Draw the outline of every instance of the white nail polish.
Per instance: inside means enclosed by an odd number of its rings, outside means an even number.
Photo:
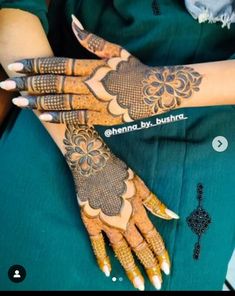
[[[71,16],[73,21],[78,27],[79,29],[84,30],[84,28],[78,19],[72,14]]]
[[[106,277],[109,277],[110,275],[110,271],[108,266],[106,265],[104,265],[103,270],[104,274],[105,272]]]
[[[141,278],[137,276],[137,277],[134,278],[133,283],[135,287],[136,288],[141,291],[144,291],[145,289],[144,283],[143,282]]]
[[[16,97],[18,98],[13,98],[12,101],[16,106],[20,107],[24,107],[28,106],[29,101],[27,101],[29,100],[23,97]]]
[[[6,81],[0,82],[0,88],[4,89],[5,90],[12,90],[16,88],[16,84],[15,81],[9,80],[10,81]]]
[[[152,277],[152,282],[154,286],[157,290],[160,290],[161,288],[161,282],[158,276],[157,277],[156,275]]]
[[[168,275],[170,274],[170,268],[168,263],[167,262],[163,262],[161,265],[161,268],[167,276]]]
[[[19,71],[23,70],[24,66],[22,63],[13,63],[8,65],[8,69],[11,71]]]
[[[45,113],[46,114],[41,114],[39,117],[40,120],[45,121],[51,121],[53,118],[51,114]]]
[[[168,209],[165,209],[166,214],[173,218],[174,219],[179,219],[179,216],[175,213],[172,211]]]

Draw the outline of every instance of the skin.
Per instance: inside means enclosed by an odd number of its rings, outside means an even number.
[[[95,136],[93,124],[117,124],[162,113],[174,108],[185,107],[230,104],[234,103],[234,85],[231,73],[234,69],[234,61],[229,61],[172,67],[157,67],[151,68],[144,65],[119,46],[108,42],[84,30],[80,23],[74,18],[72,27],[76,36],[81,44],[103,60],[96,60],[46,59],[32,59],[32,56],[50,56],[51,52],[43,33],[35,44],[39,42],[48,49],[48,54],[41,54],[31,47],[28,55],[24,43],[31,35],[43,31],[37,21],[33,18],[26,40],[20,38],[19,30],[11,20],[11,12],[0,12],[0,28],[0,40],[4,37],[16,43],[13,52],[20,47],[24,48],[22,56],[17,58],[12,54],[14,59],[7,54],[8,42],[2,44],[4,55],[0,56],[0,61],[4,61],[6,67],[9,62],[18,61],[12,65],[8,69],[32,75],[24,78],[13,78],[1,84],[1,87],[10,90],[28,91],[28,95],[15,99],[14,103],[21,107],[26,107],[43,111],[47,110],[52,112],[42,114],[40,118],[45,121],[61,124],[46,127],[65,156],[73,174],[78,194],[78,200],[81,206],[82,218],[90,236],[92,245],[99,265],[104,272],[109,273],[111,267],[105,251],[102,232],[106,233],[119,260],[126,271],[129,278],[137,288],[143,289],[144,280],[134,262],[131,251],[135,252],[143,264],[152,283],[159,289],[162,281],[160,269],[170,265],[168,256],[161,238],[147,217],[144,206],[154,214],[164,219],[177,218],[175,214],[169,211],[148,189],[138,176],[128,168],[124,169],[120,161],[118,167],[121,172],[128,172],[126,179],[117,179],[121,182],[127,182],[126,191],[117,191],[116,193],[125,205],[124,210],[117,213],[113,209],[108,213],[101,207],[94,211],[87,197],[82,196],[86,190],[81,190],[81,184],[85,182],[83,171],[88,165],[83,161],[72,163],[71,150],[79,151],[85,147],[86,153],[86,160],[91,157],[89,141],[99,142],[96,147],[102,146],[102,140]],[[97,180],[99,174],[104,174],[109,162],[114,166],[115,161],[108,149],[104,148],[102,153],[107,155],[106,162],[97,171],[90,174]],[[129,84],[126,88],[120,78],[126,74],[128,78],[136,82],[137,87]],[[108,186],[104,183],[94,182],[94,188],[102,190]],[[137,104],[134,106],[130,96],[133,91],[137,91]],[[226,83],[226,88],[222,87],[220,72],[223,71]],[[17,13],[17,21],[22,25],[26,21]],[[108,182],[117,177],[115,174],[103,179]],[[111,83],[111,74],[118,79],[116,85]],[[87,139],[86,145],[79,140],[82,136]],[[92,159],[90,162],[96,163],[100,161]],[[124,67],[129,68],[129,72],[124,71]],[[70,138],[76,139],[71,143]],[[128,100],[123,102],[124,97]],[[8,70],[10,75],[14,74]]]
[[[148,217],[145,208],[161,218],[168,220],[179,218],[176,214],[167,209],[145,185],[138,176],[120,160],[115,157],[99,137],[92,126],[85,125],[84,116],[80,114],[82,124],[68,125],[62,123],[55,125],[48,123],[44,123],[46,128],[62,152],[72,171],[77,191],[79,193],[78,200],[81,206],[81,217],[87,229],[98,264],[102,271],[108,276],[111,270],[111,265],[106,253],[103,237],[103,233],[106,234],[116,255],[126,272],[128,277],[135,287],[140,290],[144,290],[144,278],[135,263],[132,252],[137,255],[145,268],[151,282],[157,289],[161,288],[162,279],[161,274],[161,268],[167,275],[170,271],[170,260],[162,239]],[[0,61],[10,77],[18,75],[18,82],[21,75],[6,66],[16,60],[29,57],[52,56],[53,54],[39,21],[35,16],[23,11],[11,9],[1,9],[0,14]],[[79,169],[80,163],[76,163],[75,167],[71,165],[71,150],[88,149],[88,144],[93,141],[94,147],[102,148],[103,154],[106,154],[106,163],[96,171],[88,174],[92,179],[93,192],[103,195],[102,191],[106,190],[107,184],[96,181],[100,176],[105,176],[107,164],[113,169],[113,174],[105,177],[106,182],[111,182],[117,178],[116,182],[125,190],[119,191],[116,184],[111,193],[117,198],[121,199],[123,205],[118,213],[112,211],[107,213],[102,208],[94,210],[90,204],[91,202],[86,202],[86,184],[88,176],[84,174],[77,174],[84,169],[84,161]],[[88,61],[83,73],[89,69],[92,62]],[[86,141],[78,141],[77,136],[84,138],[84,133]],[[69,137],[76,139],[76,143],[69,141]],[[121,172],[121,179],[116,175],[116,171]],[[35,110],[36,115],[40,115],[39,111]],[[30,27],[28,25],[30,19]]]

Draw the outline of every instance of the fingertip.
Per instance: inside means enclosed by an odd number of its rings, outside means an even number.
[[[180,217],[174,212],[168,209],[165,209],[166,214],[171,218],[174,219],[179,219]]]
[[[39,118],[40,120],[48,122],[52,121],[53,117],[51,114],[47,113],[44,113],[40,115]]]
[[[75,15],[72,14],[71,16],[72,20],[72,24],[76,24],[74,25],[77,26],[80,30],[84,30],[84,28],[81,23],[75,16]]]
[[[23,64],[19,62],[14,62],[16,63],[12,63],[7,66],[8,70],[17,72],[18,71],[22,71],[24,67],[24,66]]]
[[[19,107],[27,107],[29,103],[28,99],[27,99],[23,97],[15,97],[17,98],[13,98],[12,101],[13,104]]]

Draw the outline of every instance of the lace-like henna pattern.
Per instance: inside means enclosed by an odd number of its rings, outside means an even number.
[[[142,64],[134,57],[130,56],[129,61],[121,61],[115,70],[109,72],[101,81],[105,89],[108,93],[117,97],[117,103],[120,107],[124,109],[128,109],[129,116],[133,120],[146,117],[147,116],[154,115],[154,112],[152,112],[151,107],[146,104],[141,104],[141,99],[143,95],[141,87],[142,81],[147,68],[147,67]]]
[[[182,99],[186,99],[190,98],[195,91],[199,91],[199,86],[202,80],[202,76],[197,72],[193,68],[185,66],[174,66],[170,67],[164,67],[154,68],[145,74],[145,78],[143,81],[143,91],[144,101],[146,105],[152,106],[153,113],[158,113],[159,110],[168,111],[180,105]]]
[[[195,91],[199,91],[199,86],[202,80],[202,76],[191,67],[183,66],[162,67],[150,68],[144,65],[138,60],[130,55],[127,59],[123,59],[117,64],[113,70],[109,71],[102,77],[102,67],[89,77],[85,82],[88,86],[93,94],[99,99],[109,101],[108,109],[109,113],[115,116],[118,115],[123,115],[123,121],[130,121],[155,115],[160,111],[168,111],[180,105],[182,100],[190,98]],[[105,95],[106,99],[102,99],[102,93],[99,94],[91,83],[93,79],[100,79]],[[112,59],[110,59],[111,64]]]
[[[105,40],[95,35],[91,34],[90,35],[88,38],[87,45],[88,43],[88,48],[95,53],[97,51],[102,51],[105,45]]]
[[[197,236],[198,240],[195,244],[193,254],[193,259],[198,260],[200,255],[201,247],[200,243],[202,235],[203,234],[205,233],[211,222],[211,218],[208,212],[202,207],[203,191],[203,185],[199,183],[197,187],[197,191],[198,207],[188,216],[186,221],[188,225],[191,229]]]
[[[33,73],[31,72],[37,73],[41,73],[41,74],[45,73],[58,74],[62,74],[66,73],[67,64],[69,63],[70,59],[61,57],[55,57],[53,58],[45,58],[29,59],[25,59],[20,61],[24,66],[22,71],[18,71],[24,73]]]
[[[123,195],[126,191],[126,184],[125,182],[129,176],[128,169],[125,163],[124,163],[112,154],[93,128],[68,126],[65,135],[64,141],[66,152],[65,156],[68,163],[72,170],[78,195],[79,201],[81,203],[88,201],[91,208],[94,209],[100,209],[106,216],[115,216],[119,214],[121,210],[123,202]]]

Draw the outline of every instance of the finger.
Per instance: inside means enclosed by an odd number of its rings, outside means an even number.
[[[143,201],[144,206],[153,214],[156,216],[157,216],[166,220],[177,219],[179,219],[179,216],[175,213],[167,208],[157,197],[156,195],[155,195],[151,192],[149,196],[145,199]]]
[[[161,288],[162,281],[161,272],[157,262],[156,258],[144,239],[137,229],[134,224],[129,224],[128,230],[126,231],[125,236],[132,249],[135,253],[145,268],[149,278],[151,282],[157,290],[160,290]]]
[[[43,111],[50,111],[77,110],[81,110],[86,109],[100,111],[99,104],[93,95],[82,95],[62,94],[56,94],[58,95],[35,96],[28,96],[13,98],[12,102],[19,107],[23,108],[36,109]]]
[[[105,58],[120,57],[122,48],[118,45],[109,42],[93,34],[86,31],[78,20],[75,16],[72,16],[72,28],[75,35],[78,40],[82,46],[86,48],[89,51],[93,53],[97,56],[101,58]]]
[[[77,111],[70,111],[58,112],[54,112],[42,113],[39,117],[39,119],[45,122],[56,123],[75,124],[73,125],[79,124],[81,125],[88,124],[88,112],[92,112],[90,111],[84,110],[81,110]]]
[[[161,236],[160,235],[156,230],[154,226],[148,217],[146,212],[143,206],[138,206],[140,207],[135,206],[135,224],[148,243],[151,249],[157,257],[160,268],[164,271],[164,273],[168,275],[170,272],[170,262],[168,254],[165,248],[165,246]]]
[[[142,198],[143,203],[146,208],[154,215],[167,220],[175,219],[179,219],[179,216],[175,213],[167,208],[157,197],[156,195],[155,195],[151,192],[149,190],[143,181],[137,176],[136,176],[134,181],[136,186],[136,188],[139,194]]]
[[[15,72],[27,74],[58,74],[80,76],[88,76],[98,67],[106,63],[102,60],[83,60],[67,58],[59,57],[48,57],[46,58],[24,59],[8,65],[8,69]]]
[[[160,266],[166,275],[169,275],[170,273],[170,269],[171,265],[168,253],[165,247],[163,240],[161,236],[153,226],[151,231],[150,229],[145,235],[145,238],[149,245],[156,255]]]
[[[138,267],[136,266],[131,250],[123,236],[119,230],[111,228],[106,225],[103,225],[103,229],[109,239],[115,254],[125,271],[130,281],[131,281],[135,288],[142,291],[144,290],[144,279]]]
[[[118,259],[125,270],[126,273],[130,281],[133,283],[134,287],[142,291],[145,289],[144,286],[144,279],[139,269],[136,265],[130,248],[124,238],[122,240],[115,244],[112,244],[113,249]]]
[[[91,94],[84,82],[84,78],[78,77],[69,76],[53,75],[39,75],[37,76],[31,76],[15,77],[7,80],[0,83],[0,87],[6,90],[13,91],[27,91],[31,94],[37,94],[60,93],[83,94]]]
[[[75,111],[71,111],[53,112],[42,113],[39,117],[40,120],[47,122],[56,123],[77,124],[99,125],[113,125],[122,123],[122,119],[119,117],[115,118],[104,112],[95,111],[87,110],[79,110]],[[108,130],[112,132],[111,128]]]
[[[100,268],[105,274],[108,277],[110,274],[111,270],[111,266],[109,258],[107,255],[105,245],[104,239],[102,234],[101,229],[100,223],[98,219],[94,219],[88,218],[83,212],[82,214],[82,219],[87,230],[88,231],[92,247],[97,260],[98,264]]]

